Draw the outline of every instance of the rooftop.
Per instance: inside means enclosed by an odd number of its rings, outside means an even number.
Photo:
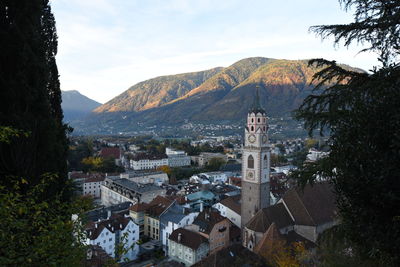
[[[162,188],[156,185],[152,184],[140,184],[129,180],[125,178],[109,177],[108,176],[108,180],[110,180],[115,184],[125,188],[131,190],[135,192],[143,193],[151,191],[155,191],[163,189]]]
[[[286,209],[282,203],[278,203],[278,204],[261,209],[252,217],[246,225],[246,228],[258,232],[265,233],[272,223],[275,223],[278,229],[289,226],[294,224],[294,223]]]
[[[183,228],[179,228],[174,231],[170,235],[169,239],[177,243],[181,244],[194,250],[198,249],[202,243],[206,243],[207,239],[203,236],[196,232],[191,231]]]

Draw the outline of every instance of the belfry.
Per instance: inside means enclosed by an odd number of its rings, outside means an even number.
[[[249,110],[247,118],[247,123],[245,128],[244,143],[242,155],[242,181],[241,204],[241,223],[242,229],[257,211],[270,205],[270,148],[268,136],[268,126],[266,112],[260,105],[259,92],[257,87],[256,95],[254,102]]]

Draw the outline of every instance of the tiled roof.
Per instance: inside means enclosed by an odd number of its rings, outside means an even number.
[[[314,226],[328,222],[333,221],[336,216],[337,208],[335,204],[335,197],[330,184],[325,182],[326,183],[319,183],[312,185],[314,186],[308,185],[304,188],[304,192],[301,188],[292,189],[285,193],[283,200],[294,218],[296,224],[301,225],[307,225]]]
[[[116,159],[120,158],[120,148],[118,147],[105,147],[103,148],[102,148],[99,154],[102,157],[111,157]]]
[[[286,242],[279,232],[279,230],[274,222],[269,227],[267,231],[263,234],[263,236],[259,242],[254,249],[254,252],[259,253],[262,251],[269,251],[273,246],[275,242],[282,242],[282,244],[285,244]]]
[[[149,206],[149,204],[145,203],[137,203],[131,207],[130,207],[129,211],[130,210],[137,212],[141,212],[146,210]]]
[[[238,214],[241,214],[241,207],[240,200],[241,196],[239,195],[235,195],[237,196],[228,197],[222,200],[220,203],[225,206],[232,210]]]
[[[207,209],[206,209],[199,213],[199,214],[196,218],[193,223],[194,225],[198,225],[200,229],[200,232],[205,232],[203,233],[209,234],[212,230],[215,224],[216,224],[226,219],[226,218],[220,215],[219,212],[213,210]]]
[[[148,205],[147,209],[146,210],[146,214],[147,214],[153,217],[158,217],[171,205],[173,201],[165,197],[161,196],[158,196],[152,200]]]
[[[191,231],[183,228],[179,228],[174,231],[170,235],[169,239],[175,242],[183,245],[192,249],[197,250],[201,244],[207,242],[207,239],[203,236],[196,232]]]
[[[274,222],[279,229],[293,224],[293,221],[290,216],[286,209],[282,203],[278,203],[278,204],[264,208],[258,211],[249,221],[245,227],[249,229],[258,232],[264,233],[269,227]]]

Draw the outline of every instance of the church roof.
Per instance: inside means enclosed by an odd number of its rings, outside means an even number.
[[[325,182],[326,183],[317,183],[313,185],[306,185],[303,191],[301,188],[295,188],[287,191],[283,197],[283,200],[288,208],[290,213],[294,219],[296,225],[307,225],[314,226],[335,220],[337,209],[335,202],[335,197],[330,184]]]
[[[293,221],[290,216],[286,209],[282,203],[278,203],[278,204],[261,209],[253,216],[245,227],[251,230],[257,232],[265,233],[272,223],[275,223],[278,228],[283,228],[293,224]]]
[[[273,248],[273,246],[275,242],[279,242],[286,243],[284,238],[281,235],[275,223],[272,223],[269,227],[267,231],[263,234],[263,236],[260,241],[256,246],[254,249],[254,252],[257,253],[268,251]]]

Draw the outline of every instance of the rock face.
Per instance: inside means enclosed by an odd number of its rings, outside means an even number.
[[[78,128],[98,128],[102,123],[112,127],[116,130],[142,125],[155,125],[159,124],[170,125],[179,124],[186,120],[197,122],[211,122],[216,123],[222,121],[237,122],[245,118],[248,110],[254,98],[256,87],[259,87],[261,104],[266,110],[268,116],[285,116],[298,107],[303,100],[310,92],[313,87],[311,83],[313,74],[319,69],[308,65],[308,60],[283,60],[259,57],[254,57],[241,60],[226,68],[219,67],[205,71],[158,77],[136,84],[120,95],[94,110],[92,114],[79,124]]]

